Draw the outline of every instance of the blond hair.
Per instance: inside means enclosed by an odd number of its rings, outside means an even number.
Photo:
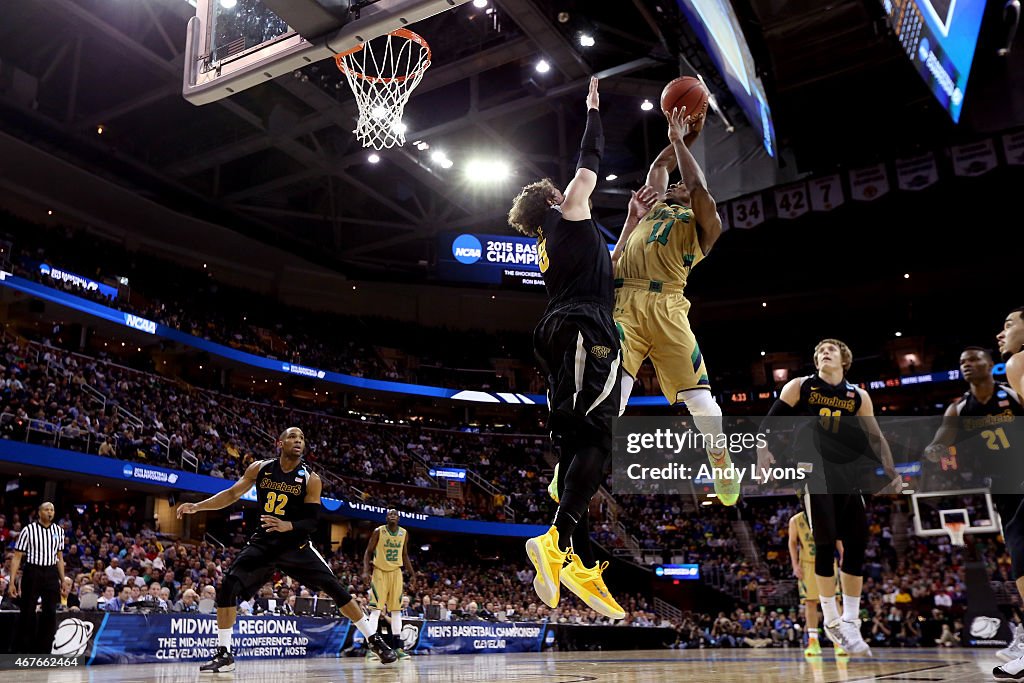
[[[841,356],[841,362],[844,373],[849,371],[852,364],[852,353],[849,347],[843,342],[834,338],[828,338],[819,341],[814,350],[814,362],[816,370],[818,364],[817,359],[820,348],[827,344],[834,344],[839,348]]]

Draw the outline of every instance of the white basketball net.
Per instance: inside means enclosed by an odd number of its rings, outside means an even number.
[[[364,43],[350,52],[336,55],[335,59],[338,67],[346,76],[355,96],[359,112],[355,134],[363,146],[379,150],[405,144],[404,108],[412,91],[420,82],[426,69],[430,66],[431,49],[423,38],[406,29],[399,29],[388,34]]]
[[[945,529],[949,535],[952,546],[963,547],[966,545],[964,538],[966,529],[966,525],[962,523],[950,522],[945,524]]]

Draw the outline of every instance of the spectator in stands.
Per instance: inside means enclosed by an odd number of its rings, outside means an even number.
[[[188,589],[183,591],[181,598],[173,604],[172,611],[185,613],[198,611],[198,595],[193,589]]]
[[[79,607],[79,596],[74,592],[75,584],[65,562],[65,575],[61,585],[60,602],[58,609],[77,611]]]
[[[106,575],[106,579],[116,586],[124,586],[126,579],[125,570],[121,568],[121,561],[116,557],[112,557],[110,566],[106,567],[102,572]]]
[[[116,598],[115,590],[112,585],[107,585],[104,589],[98,601],[98,608],[107,612],[109,605],[113,606]]]
[[[461,619],[461,613],[458,609],[458,598],[452,597],[447,602],[447,608],[443,610],[440,618],[443,621],[451,621]]]
[[[131,588],[124,586],[119,594],[115,597],[108,599],[105,604],[103,610],[110,612],[121,612],[131,602]],[[112,593],[114,588],[108,586],[108,590]]]

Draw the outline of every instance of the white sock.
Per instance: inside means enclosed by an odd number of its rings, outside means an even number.
[[[809,641],[818,640],[819,632],[818,628],[808,628],[807,630]]]
[[[402,618],[401,611],[391,611],[391,631],[396,639],[400,639],[402,628]]]
[[[219,646],[227,648],[230,653],[231,648],[232,628],[228,628],[224,629],[218,629],[218,634]]]
[[[369,626],[371,634],[376,633],[378,629],[379,621],[381,614],[381,610],[373,609],[375,610],[371,610],[369,617],[367,618],[367,622]]]
[[[824,618],[824,623],[827,627],[839,621],[840,617],[837,606],[837,601],[835,596],[828,597],[824,596],[820,596],[820,603]]]
[[[366,639],[377,633],[375,628],[371,628],[369,619],[364,615],[360,620],[354,623],[355,626]]]
[[[843,596],[843,620],[854,622],[860,622],[859,608],[861,597],[859,596],[851,596],[844,593]]]

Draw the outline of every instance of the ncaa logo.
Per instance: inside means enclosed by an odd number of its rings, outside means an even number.
[[[927,62],[930,51],[930,44],[927,38],[922,38],[918,50],[918,55],[919,59],[923,62]]]
[[[452,248],[453,255],[457,261],[463,264],[472,264],[478,261],[482,256],[482,247],[480,242],[475,236],[468,234],[462,234],[453,241]]]
[[[129,464],[123,465],[123,476],[130,478],[133,476],[133,466]]]

